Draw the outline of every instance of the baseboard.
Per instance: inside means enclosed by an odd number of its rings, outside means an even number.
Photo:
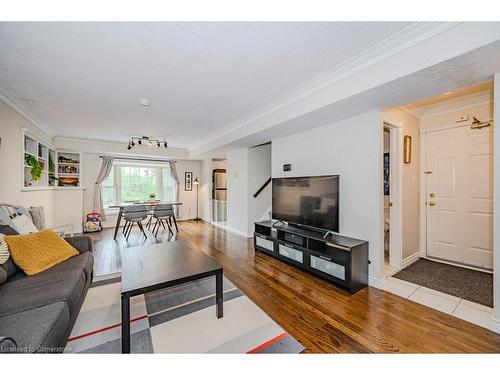
[[[500,319],[492,318],[490,330],[494,332],[500,334]]]
[[[376,278],[372,276],[369,276],[368,285],[377,289],[384,290],[385,288],[385,281],[386,281],[385,277],[383,278]]]
[[[402,264],[402,268],[405,268],[416,261],[420,258],[420,252],[417,252],[403,259]]]
[[[249,235],[238,230],[233,228],[226,225],[215,223],[217,222],[212,222],[211,224],[220,228],[226,230],[231,233],[237,235],[246,239],[252,238],[254,236],[247,236]]]

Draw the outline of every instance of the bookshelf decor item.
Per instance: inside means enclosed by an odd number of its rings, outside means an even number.
[[[23,148],[22,152],[23,168],[23,190],[41,190],[59,187],[80,187],[81,172],[80,163],[80,154],[76,152],[58,150],[29,133],[26,129],[22,129],[22,140]]]

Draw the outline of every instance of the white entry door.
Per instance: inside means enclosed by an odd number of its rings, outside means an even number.
[[[493,191],[493,139],[492,126],[479,129],[471,129],[469,125],[457,128],[434,131],[427,134],[427,148],[425,172],[426,182],[427,255],[445,260],[488,269],[493,269],[492,237]]]

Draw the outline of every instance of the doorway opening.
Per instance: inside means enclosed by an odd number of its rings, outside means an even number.
[[[212,159],[211,195],[211,213],[212,223],[215,224],[224,226],[227,221],[227,172],[226,174],[227,163],[226,159]]]
[[[384,204],[383,230],[384,268],[384,276],[388,276],[401,269],[402,253],[402,232],[401,228],[402,224],[402,180],[401,166],[402,130],[401,125],[390,121],[384,121],[383,132],[383,182]]]
[[[406,124],[413,123],[412,145],[413,153],[410,164],[403,163],[403,199],[405,204],[403,212],[403,251],[402,270],[388,279],[388,284],[394,283],[389,290],[415,301],[480,325],[490,329],[493,301],[493,99],[493,82],[480,84],[419,101],[387,112],[388,117],[402,121],[404,135],[412,131]],[[418,171],[416,180],[410,172],[414,166]],[[417,209],[411,208],[413,202],[417,203]],[[396,230],[391,227],[391,235]]]

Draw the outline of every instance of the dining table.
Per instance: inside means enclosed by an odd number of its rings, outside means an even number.
[[[170,204],[173,206],[178,206],[182,205],[182,202],[164,202],[156,201],[152,202],[148,201],[146,202],[133,202],[125,203],[121,204],[111,205],[107,208],[117,208],[119,209],[116,222],[114,234],[114,239],[116,240],[117,235],[121,222],[123,214],[123,210],[127,207],[131,205],[137,205],[141,204],[145,206],[150,209],[155,207],[158,204]],[[178,231],[177,222],[176,223],[175,212],[172,217],[176,231]]]

